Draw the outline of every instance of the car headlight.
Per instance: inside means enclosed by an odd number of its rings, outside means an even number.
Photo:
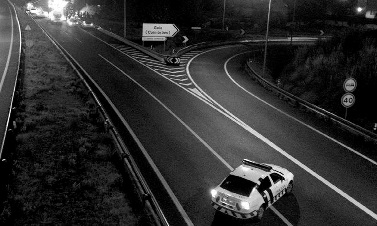
[[[212,188],[211,193],[211,194],[214,199],[217,195],[217,190],[213,189]]]
[[[247,210],[251,209],[250,208],[250,203],[246,201],[241,201],[240,205],[241,203],[241,208]]]

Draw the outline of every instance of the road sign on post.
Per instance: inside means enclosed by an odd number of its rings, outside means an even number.
[[[342,105],[346,108],[348,108],[354,105],[355,101],[355,96],[351,93],[347,93],[342,96],[341,101]]]
[[[355,79],[353,78],[348,78],[344,81],[343,86],[343,88],[346,93],[342,96],[341,100],[341,104],[346,108],[345,111],[345,120],[347,117],[347,109],[355,104],[355,96],[350,92],[352,92],[356,89],[357,85],[357,83]]]
[[[344,87],[345,92],[352,92],[356,89],[357,85],[357,83],[355,79],[353,78],[348,78],[344,81],[343,85],[343,89]]]
[[[174,37],[179,31],[178,27],[174,24],[159,24],[147,23],[143,23],[143,31],[142,36],[145,37]]]
[[[178,66],[180,63],[180,57],[174,56],[167,56],[166,58],[165,56],[165,61],[167,65],[171,65]]]

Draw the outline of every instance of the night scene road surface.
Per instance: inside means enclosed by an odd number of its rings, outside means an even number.
[[[122,117],[122,121],[129,125],[143,150],[147,154],[147,158],[138,158],[139,153],[133,153],[142,171],[171,225],[224,225],[225,221],[229,225],[376,225],[377,217],[377,187],[376,162],[364,155],[363,144],[350,140],[344,140],[339,132],[317,119],[289,105],[253,82],[243,69],[245,61],[257,47],[244,45],[219,47],[214,49],[190,52],[183,55],[181,66],[170,67],[105,35],[93,28],[83,29],[77,26],[70,27],[64,22],[60,24],[50,24],[47,19],[35,19],[39,24],[73,57],[98,85],[107,96]],[[210,203],[210,190],[223,180],[245,158],[256,161],[275,164],[288,169],[295,175],[294,194],[284,197],[267,210],[261,222],[233,220],[216,214]],[[157,175],[162,182],[158,181],[152,174]]]

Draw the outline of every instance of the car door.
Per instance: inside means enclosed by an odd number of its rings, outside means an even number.
[[[285,191],[284,181],[284,177],[277,173],[271,173],[269,177],[271,178],[272,183],[271,188],[270,188],[273,195],[273,199],[272,203],[276,202],[279,199],[284,195]]]

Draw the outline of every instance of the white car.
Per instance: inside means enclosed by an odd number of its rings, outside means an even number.
[[[218,211],[236,218],[244,219],[248,219],[256,217],[258,220],[262,219],[265,210],[278,200],[285,194],[291,193],[293,189],[293,181],[294,175],[286,169],[272,164],[257,163],[250,160],[244,159],[241,165],[232,171],[229,176],[224,179],[217,187],[211,190],[212,200],[212,206]]]
[[[82,20],[81,26],[85,28],[90,27],[94,27],[94,24],[93,23],[89,23],[84,20],[83,22]]]
[[[29,10],[30,14],[37,15],[38,11],[38,9],[34,8],[32,8]]]
[[[67,20],[67,24],[70,26],[75,26],[79,24],[79,20],[76,18],[72,17]]]

